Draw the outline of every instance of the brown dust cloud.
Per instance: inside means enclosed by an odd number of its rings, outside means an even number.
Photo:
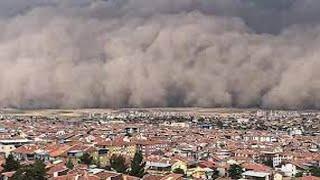
[[[320,0],[314,0],[237,0],[0,0],[0,107],[25,108],[86,108],[119,107],[234,107],[245,108],[250,107],[296,109],[320,109]]]

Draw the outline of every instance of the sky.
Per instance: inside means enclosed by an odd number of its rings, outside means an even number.
[[[0,106],[18,108],[69,108],[140,107],[236,107],[244,108],[251,107],[282,109],[320,109],[320,103],[320,32],[320,0],[134,0],[0,0]]]

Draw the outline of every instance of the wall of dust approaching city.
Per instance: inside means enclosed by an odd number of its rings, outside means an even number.
[[[1,0],[0,5],[0,106],[18,108],[88,108],[111,107],[249,107],[296,109],[320,109],[320,0],[287,0],[262,2],[258,0],[110,0],[106,1],[92,0]]]

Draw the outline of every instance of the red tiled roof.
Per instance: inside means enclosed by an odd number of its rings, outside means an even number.
[[[0,175],[2,175],[10,178],[11,177],[15,174],[16,171],[13,171],[9,172],[5,172]]]
[[[210,168],[215,168],[216,166],[217,165],[213,162],[207,161],[201,161],[200,163],[199,161],[199,166],[203,168],[207,168],[205,167]]]
[[[182,179],[183,175],[179,174],[170,174],[160,179],[161,180],[178,180]]]
[[[78,174],[68,174],[66,175],[60,176],[52,178],[54,180],[75,180],[77,175]]]
[[[247,170],[251,170],[259,172],[268,172],[272,169],[271,168],[262,164],[254,163],[246,163],[242,164],[242,167],[246,169]]]
[[[47,149],[46,150],[50,153],[48,154],[52,157],[57,157],[62,155],[71,147],[68,145],[54,145],[53,146],[47,147]]]
[[[107,179],[107,178],[119,176],[120,174],[113,172],[101,172],[94,175],[96,175],[96,176],[102,179]]]
[[[58,164],[50,168],[47,172],[47,174],[51,175],[55,172],[60,172],[68,170],[68,168],[63,164],[65,163],[62,163]]]
[[[37,150],[39,149],[39,146],[35,145],[25,145],[21,146],[17,148],[14,150],[13,151],[14,153],[25,154],[32,154]]]
[[[127,175],[123,175],[123,180],[139,180],[140,178],[132,176]]]
[[[164,177],[162,176],[156,175],[152,175],[148,174],[142,177],[144,178],[141,179],[146,180],[160,180]]]
[[[320,180],[320,177],[310,176],[306,176],[299,178],[299,180]]]

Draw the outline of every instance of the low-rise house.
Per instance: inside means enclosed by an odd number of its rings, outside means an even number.
[[[211,179],[211,177],[213,173],[214,170],[210,169],[212,168],[202,168],[199,166],[195,167],[197,168],[192,168],[188,169],[187,174],[187,176],[193,179]]]
[[[90,154],[96,151],[94,147],[92,146],[86,145],[79,143],[81,144],[76,144],[70,147],[67,151],[67,157],[72,158],[80,158],[84,153],[88,153]]]
[[[245,171],[247,172],[242,173],[243,178],[247,179],[264,180],[269,180],[270,178],[270,173],[264,172],[249,171]]]
[[[179,174],[170,174],[160,179],[161,180],[183,180],[183,175]]]
[[[100,172],[93,174],[98,177],[102,180],[123,180],[122,178],[122,174],[114,172],[108,171],[104,171]]]
[[[70,148],[72,146],[65,144],[48,144],[44,149],[44,151],[48,152],[50,159],[50,160],[54,160],[58,158],[66,157],[67,152]]]
[[[159,180],[164,177],[160,175],[155,175],[147,174],[143,176],[142,180]]]
[[[298,180],[320,180],[320,178],[315,176],[306,176],[298,178]]]
[[[1,174],[1,179],[4,180],[10,180],[8,179],[12,178],[16,171],[12,171],[10,172],[5,172]]]
[[[56,177],[60,176],[67,175],[67,173],[69,170],[65,165],[64,163],[60,163],[58,164],[54,164],[47,167],[46,166],[47,172],[47,174],[49,178],[52,177]]]
[[[23,161],[30,161],[35,159],[35,151],[39,149],[40,147],[37,145],[32,144],[28,145],[24,145],[19,147],[12,151],[11,152],[15,158],[16,160]]]
[[[280,173],[277,172],[273,174],[273,180],[283,180],[283,175]]]
[[[308,168],[307,166],[303,165],[304,164],[297,162],[293,162],[293,161],[291,162],[283,163],[283,165],[282,165],[280,170],[284,173],[285,176],[291,177],[295,177],[298,172],[302,172],[307,170]]]
[[[176,161],[172,163],[171,170],[173,172],[177,169],[181,169],[185,172],[183,173],[187,173],[188,167],[188,162],[187,162],[180,160],[176,160]]]
[[[147,172],[149,172],[151,174],[165,174],[171,171],[171,166],[172,166],[169,162],[153,161],[148,161],[146,162],[146,166]]]
[[[265,165],[256,163],[244,163],[240,165],[245,169],[245,171],[265,172],[271,172],[272,169],[269,167]]]
[[[296,165],[293,163],[286,163],[281,166],[281,170],[284,174],[286,176],[290,177],[294,177],[297,173],[298,172],[297,169]]]

